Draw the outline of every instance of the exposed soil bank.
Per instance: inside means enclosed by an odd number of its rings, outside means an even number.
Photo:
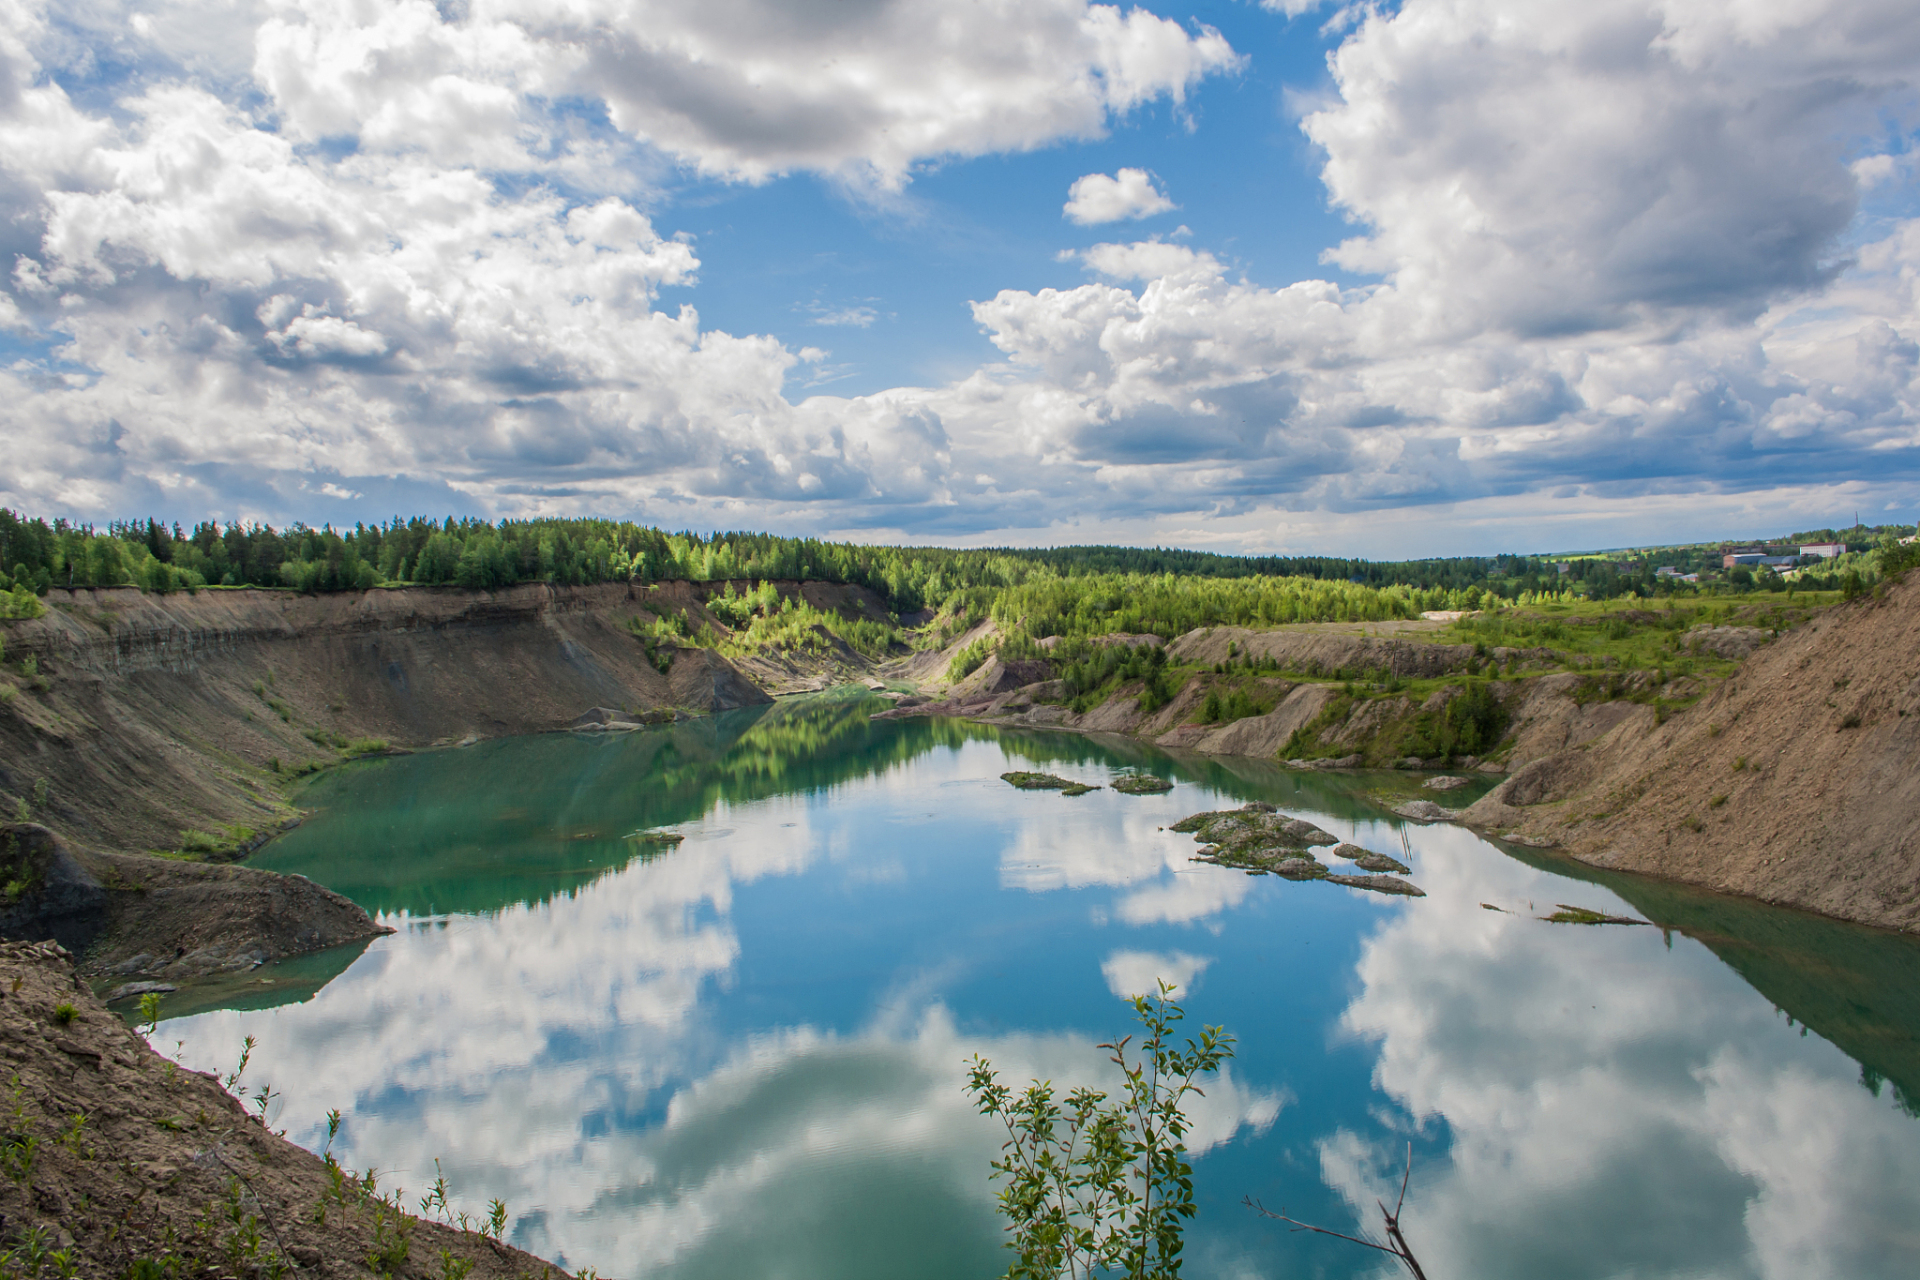
[[[332,761],[355,739],[416,747],[562,727],[591,707],[709,712],[766,701],[767,696],[711,650],[679,650],[667,675],[627,626],[667,611],[705,613],[689,584],[560,588],[534,583],[491,594],[433,587],[318,596],[249,589],[155,596],[130,588],[49,592],[45,617],[4,625],[8,657],[32,656],[40,671],[0,707],[0,791],[24,799],[45,778],[50,798],[38,816],[90,847],[173,850],[189,829],[208,832],[218,845],[240,843],[236,828],[262,831],[290,816],[272,772]]]
[[[65,1250],[77,1277],[121,1280],[143,1259],[159,1264],[152,1277],[257,1277],[289,1272],[350,1278],[373,1274],[428,1280],[470,1267],[470,1280],[514,1280],[551,1274],[546,1262],[478,1233],[421,1220],[375,1198],[357,1179],[337,1177],[320,1158],[275,1135],[210,1076],[182,1069],[159,1055],[89,994],[63,951],[52,944],[0,944],[0,1045],[12,1083],[11,1103],[0,1117],[0,1213],[10,1245],[37,1237],[45,1250]],[[268,1083],[243,1078],[241,1088]],[[381,1183],[379,1195],[398,1190]]]
[[[934,698],[905,702],[887,715],[957,714],[991,723],[1132,735],[1178,751],[1271,758],[1304,750],[1315,767],[1466,768],[1512,776],[1457,818],[1488,833],[1561,849],[1590,864],[1653,875],[1880,927],[1920,932],[1920,674],[1920,575],[1910,575],[1873,597],[1842,606],[1768,644],[1768,633],[1750,626],[1700,629],[1690,639],[1744,664],[1718,686],[1641,671],[1559,671],[1487,684],[1506,721],[1503,738],[1487,759],[1411,759],[1394,751],[1420,717],[1437,715],[1459,691],[1350,699],[1332,682],[1198,673],[1161,708],[1141,710],[1137,681],[1083,713],[1062,705],[1062,688],[1030,663],[1003,664],[996,657]],[[1409,629],[1380,638],[1349,628],[1298,627],[1268,633],[1222,627],[1192,632],[1167,646],[1177,660],[1212,664],[1239,654],[1268,657],[1295,671],[1369,670],[1425,679],[1470,675],[1477,657],[1522,668],[1561,657],[1548,650],[1496,650],[1480,656],[1469,646],[1423,643]],[[1257,696],[1271,711],[1221,724],[1194,723],[1209,688],[1230,686]],[[1662,714],[1655,701],[1696,698],[1695,706]]]
[[[1600,737],[1540,756],[1466,811],[1467,822],[1553,844],[1596,866],[1649,873],[1837,917],[1906,930],[1920,930],[1920,669],[1920,579],[1910,573],[1880,593],[1837,608],[1754,653],[1734,675],[1692,708],[1660,723],[1652,707],[1636,707]]]
[[[374,923],[359,905],[306,879],[247,868],[78,849],[41,825],[0,825],[0,878],[6,879],[10,900],[0,910],[0,937],[26,941],[51,939],[85,960],[85,972],[109,985],[142,980],[172,982],[248,971],[263,963],[365,940],[390,931]]]

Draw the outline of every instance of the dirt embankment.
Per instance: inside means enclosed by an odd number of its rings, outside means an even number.
[[[75,847],[41,825],[18,823],[0,826],[0,937],[32,941],[50,939],[85,959],[85,972],[110,986],[139,981],[168,983],[220,974],[244,973],[269,961],[366,940],[387,932],[353,902],[300,876],[284,876],[252,868],[93,851]]]
[[[86,845],[115,849],[178,849],[187,830],[207,832],[228,845],[289,818],[273,774],[333,760],[352,743],[406,748],[556,728],[596,706],[639,712],[668,706],[705,713],[765,701],[766,695],[711,650],[673,649],[668,674],[628,626],[670,611],[711,622],[694,589],[682,584],[558,588],[536,583],[493,593],[418,587],[323,596],[249,590],[155,596],[129,588],[49,593],[43,618],[4,624],[8,661],[31,659],[39,671],[7,681],[11,694],[0,707],[0,804],[30,803],[35,815]]]
[[[1832,916],[1906,930],[1920,930],[1920,636],[1920,575],[1909,574],[1880,593],[1839,607],[1753,653],[1736,673],[1693,707],[1662,721],[1652,707],[1630,707],[1604,732],[1542,754],[1466,812],[1471,824],[1553,844],[1594,865],[1663,876]]]
[[[1346,699],[1337,683],[1197,674],[1157,711],[1141,710],[1137,681],[1084,713],[1061,704],[1062,688],[1021,664],[990,661],[938,701],[920,701],[889,714],[961,714],[997,723],[1124,734],[1203,754],[1272,757],[1285,749],[1310,749],[1321,765],[1477,768],[1512,776],[1463,815],[1469,825],[1531,844],[1557,847],[1597,866],[1647,873],[1840,918],[1906,930],[1920,930],[1920,614],[1920,574],[1874,597],[1841,607],[1770,642],[1768,632],[1746,626],[1695,630],[1688,640],[1746,663],[1687,710],[1660,709],[1702,695],[1701,681],[1599,667],[1489,682],[1506,727],[1491,761],[1394,758],[1391,748],[1420,716],[1438,714],[1459,690],[1450,686],[1426,695]],[[1222,629],[1183,636],[1169,648],[1190,662],[1272,654],[1289,664],[1445,676],[1468,673],[1473,650],[1412,640],[1294,632],[1229,634]],[[1202,699],[1216,686],[1249,692],[1271,711],[1221,724],[1195,724]]]
[[[424,1280],[464,1272],[473,1280],[532,1280],[557,1274],[546,1262],[482,1233],[404,1213],[399,1187],[365,1185],[275,1134],[211,1076],[183,1069],[164,1058],[91,996],[62,949],[51,943],[0,945],[0,1048],[10,1080],[0,1122],[0,1212],[11,1245],[10,1274],[70,1275],[92,1280],[128,1277],[255,1277],[284,1274]],[[241,1090],[268,1083],[241,1077]]]

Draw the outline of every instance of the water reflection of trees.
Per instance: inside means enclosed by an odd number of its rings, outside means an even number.
[[[961,721],[930,719],[873,723],[869,715],[885,704],[869,697],[845,695],[800,699],[613,737],[561,734],[518,738],[361,764],[319,781],[301,800],[319,809],[314,819],[265,851],[255,865],[305,874],[379,913],[482,913],[568,894],[638,859],[670,855],[637,835],[694,821],[724,806],[824,790],[993,732]]]

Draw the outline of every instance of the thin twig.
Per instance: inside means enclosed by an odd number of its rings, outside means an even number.
[[[1398,1251],[1392,1247],[1368,1240],[1299,1221],[1285,1215],[1266,1210],[1263,1204],[1248,1197],[1242,1202],[1265,1217],[1286,1222],[1292,1225],[1295,1231],[1303,1230],[1333,1236],[1398,1256]]]
[[[1411,1168],[1411,1144],[1409,1140],[1402,1185],[1395,1209],[1391,1212],[1386,1209],[1383,1201],[1376,1199],[1390,1244],[1384,1245],[1371,1240],[1302,1222],[1285,1215],[1266,1210],[1263,1204],[1247,1196],[1242,1202],[1265,1217],[1289,1223],[1295,1231],[1303,1230],[1335,1237],[1392,1255],[1404,1263],[1416,1280],[1426,1280],[1425,1274],[1411,1250],[1400,1227],[1399,1217],[1410,1182]]]

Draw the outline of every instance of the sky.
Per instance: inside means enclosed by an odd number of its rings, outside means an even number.
[[[1398,6],[1253,0],[1115,6],[1075,0],[62,0],[0,0],[0,503],[45,516],[343,522],[409,515],[607,515],[665,525],[951,545],[1135,544],[1396,557],[1637,545],[1920,518],[1920,13],[1910,0],[1411,0]]]

